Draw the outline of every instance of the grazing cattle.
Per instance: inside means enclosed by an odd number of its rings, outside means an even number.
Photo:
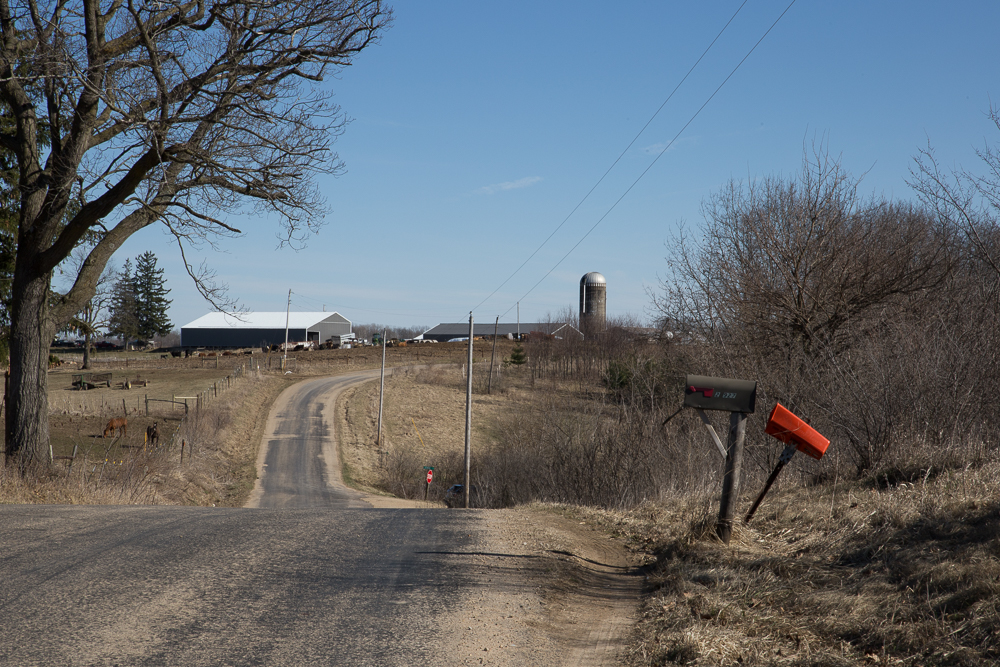
[[[121,436],[125,436],[127,432],[127,419],[123,417],[124,418],[114,418],[110,420],[104,430],[103,437],[108,437],[109,433],[113,436],[118,432]]]
[[[146,428],[146,441],[148,445],[153,446],[158,446],[159,435],[158,432],[158,422],[154,422],[154,423]]]

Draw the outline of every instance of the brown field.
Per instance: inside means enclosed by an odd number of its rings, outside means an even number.
[[[269,407],[280,391],[303,376],[328,375],[380,366],[381,348],[289,352],[283,373],[280,353],[242,355],[210,352],[186,358],[155,352],[102,352],[92,355],[90,373],[111,373],[111,385],[82,390],[73,386],[73,375],[80,373],[81,352],[60,347],[51,351],[61,361],[48,372],[51,454],[57,459],[45,478],[29,482],[1,469],[0,502],[155,503],[241,506],[256,479],[255,460]],[[465,347],[442,344],[387,349],[386,361],[389,366],[415,361],[435,363],[463,357]],[[111,418],[127,418],[127,434],[103,435]],[[146,441],[146,428],[156,422],[161,446],[153,448]],[[182,442],[186,452],[183,466],[180,460]],[[123,388],[127,379],[132,388]]]
[[[338,425],[345,479],[350,479],[361,488],[391,493],[406,498],[422,497],[425,490],[423,466],[435,467],[435,480],[429,491],[429,499],[440,499],[449,486],[463,481],[455,469],[455,462],[464,459],[466,395],[466,382],[462,364],[438,364],[430,366],[396,368],[386,379],[383,418],[382,448],[377,447],[378,381],[370,382],[346,393],[338,408]],[[473,451],[492,442],[492,424],[499,415],[530,399],[530,392],[518,387],[530,373],[529,369],[501,370],[499,377],[495,376],[492,393],[488,395],[484,369],[478,368],[474,380],[472,445]],[[498,361],[503,358],[498,348]]]

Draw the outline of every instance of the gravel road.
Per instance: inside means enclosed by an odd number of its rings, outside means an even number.
[[[365,508],[381,501],[344,488],[339,482],[331,400],[350,382],[365,380],[367,373],[349,380],[309,380],[289,389],[274,405],[261,456],[262,476],[249,508],[0,506],[0,578],[0,665],[121,666],[138,665],[612,665],[623,644],[639,594],[640,580],[621,546],[585,525],[541,508],[523,508],[511,511]]]

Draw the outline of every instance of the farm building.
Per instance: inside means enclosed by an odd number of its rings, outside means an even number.
[[[199,318],[181,328],[181,345],[185,347],[259,347],[265,345],[280,344],[285,341],[286,312],[251,312],[239,314],[210,313]],[[290,312],[288,316],[288,339],[289,343],[313,341],[321,344],[333,336],[343,336],[351,333],[352,322],[336,312]]]
[[[582,340],[584,335],[570,323],[498,323],[474,323],[473,327],[474,337],[493,338],[495,327],[498,336],[502,337],[531,335],[534,331],[562,338]],[[435,340],[443,343],[456,338],[467,338],[469,334],[469,322],[459,323],[441,323],[425,332],[419,337],[428,340]]]

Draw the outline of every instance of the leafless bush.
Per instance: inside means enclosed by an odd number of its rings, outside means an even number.
[[[671,492],[702,488],[715,477],[718,466],[702,443],[695,443],[688,429],[673,425],[668,433],[647,409],[591,398],[571,398],[542,390],[531,409],[513,411],[492,427],[497,439],[492,445],[477,454],[473,479],[486,506],[509,506],[538,500],[614,508],[631,507],[646,500],[658,499]]]
[[[671,280],[662,284],[664,294],[653,299],[663,316],[691,324],[701,337],[742,347],[765,355],[799,353],[814,362],[820,346],[838,351],[851,346],[862,323],[878,323],[870,315],[898,296],[916,293],[942,285],[952,266],[950,230],[931,214],[916,206],[874,198],[865,201],[857,193],[860,181],[853,179],[825,154],[806,161],[798,179],[768,178],[746,184],[731,182],[704,205],[706,223],[703,238],[696,242],[682,235],[675,240],[670,258]],[[843,331],[848,321],[854,323],[854,332]]]
[[[956,456],[957,449],[982,447],[996,441],[994,406],[981,398],[996,390],[997,342],[992,324],[997,314],[996,280],[990,278],[988,262],[935,210],[858,196],[859,181],[849,177],[836,162],[821,155],[806,164],[797,180],[773,178],[747,184],[731,183],[706,205],[706,235],[697,243],[681,235],[668,259],[672,272],[654,301],[665,321],[681,330],[689,368],[701,373],[758,380],[765,410],[779,401],[833,439],[833,446],[849,455],[840,460],[860,473],[903,464],[920,448],[939,447],[942,461]],[[767,469],[774,446],[749,440],[750,475]]]
[[[383,457],[381,483],[385,489],[397,497],[413,499],[424,499],[426,489],[428,501],[443,501],[445,490],[453,484],[462,483],[464,478],[464,456],[457,452],[436,456],[434,462],[434,482],[428,487],[426,483],[426,472],[423,467],[429,465],[426,454],[412,447],[402,446],[389,449]]]

